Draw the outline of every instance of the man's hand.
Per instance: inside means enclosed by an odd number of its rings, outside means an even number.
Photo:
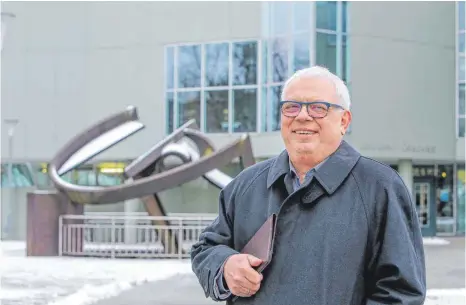
[[[259,266],[263,261],[251,255],[245,254],[235,254],[228,258],[224,266],[224,277],[229,290],[230,290],[233,295],[244,297],[249,297],[255,294],[259,289],[263,276],[252,268]]]

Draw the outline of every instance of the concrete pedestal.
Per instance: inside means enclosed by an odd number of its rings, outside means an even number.
[[[36,190],[27,194],[27,235],[26,250],[27,256],[59,256],[59,216],[64,214],[83,215],[84,210],[83,205],[78,205],[71,202],[62,194],[55,191],[40,191]],[[82,246],[82,242],[77,243]]]
[[[398,171],[400,175],[404,181],[412,197],[413,193],[413,167],[412,160],[399,160],[398,167]]]

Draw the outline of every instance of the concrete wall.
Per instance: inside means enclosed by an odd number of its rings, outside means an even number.
[[[447,160],[454,159],[456,152],[455,123],[455,39],[454,2],[366,2],[354,2],[351,6],[351,77],[353,85],[354,121],[352,142],[374,156],[382,158],[392,155],[403,158]]]
[[[19,119],[14,138],[14,160],[47,160],[73,135],[94,122],[131,104],[138,107],[141,118],[147,126],[146,130],[111,150],[100,157],[117,159],[136,157],[164,136],[165,118],[165,105],[163,101],[164,65],[164,45],[168,43],[193,42],[258,37],[260,32],[260,2],[203,2],[16,2],[2,2],[2,11],[14,12],[17,16],[9,28],[2,56],[2,119],[9,118]],[[8,150],[6,128],[2,128],[2,155],[6,156]]]
[[[123,109],[130,104],[137,106],[146,129],[100,156],[100,159],[132,158],[140,154],[164,136],[165,121],[164,84],[164,44],[197,42],[260,37],[262,4],[258,2],[136,2],[2,2],[3,10],[16,13],[17,17],[8,29],[7,38],[2,55],[2,118],[16,118],[20,121],[14,137],[13,159],[46,161],[72,136],[96,120]],[[346,138],[365,154],[382,160],[412,159],[430,161],[453,161],[464,156],[464,141],[458,144],[455,135],[455,103],[454,2],[352,2],[349,7],[350,59],[354,120],[352,133]],[[257,157],[277,155],[284,147],[279,133],[253,134],[254,151]],[[219,146],[237,135],[210,135]],[[7,155],[7,129],[2,127],[2,156]]]

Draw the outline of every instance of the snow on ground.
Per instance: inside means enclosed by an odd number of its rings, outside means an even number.
[[[428,289],[426,299],[424,305],[466,305],[466,288],[461,289]]]
[[[88,305],[102,299],[114,296],[125,290],[148,281],[153,281],[165,279],[173,275],[192,272],[189,260],[175,260],[112,259],[55,257],[25,257],[25,242],[2,242],[0,249],[0,272],[2,280],[0,291],[0,304],[5,305]],[[423,305],[466,305],[466,289],[434,289],[428,290],[426,301]],[[441,239],[434,239],[426,241],[433,245],[446,245]]]
[[[442,246],[450,244],[450,243],[448,240],[437,237],[424,237],[423,239],[423,243],[424,245],[433,246]]]
[[[181,261],[177,260],[110,259],[57,257],[25,257],[25,243],[11,242],[1,242],[0,272],[2,279],[2,283],[0,291],[0,301],[2,305],[86,305],[91,304],[101,299],[111,297],[125,290],[148,281],[152,281],[164,279],[176,274],[192,272],[190,262],[186,260]]]

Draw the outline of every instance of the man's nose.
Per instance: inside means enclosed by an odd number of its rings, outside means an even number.
[[[310,120],[314,119],[308,114],[307,108],[307,105],[302,105],[301,109],[296,118],[296,119],[301,120]]]

